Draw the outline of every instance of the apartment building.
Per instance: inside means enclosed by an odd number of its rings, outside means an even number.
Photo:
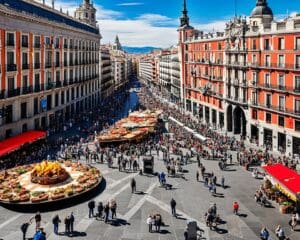
[[[34,1],[24,0],[17,1],[1,0],[0,5],[0,106],[1,111],[0,118],[0,135],[1,139],[32,129],[45,129],[68,119],[75,114],[95,106],[100,98],[99,63],[99,47],[101,36],[95,18],[95,8],[89,0],[84,0],[80,7],[75,11],[75,18],[46,5]]]
[[[289,154],[300,154],[300,19],[300,15],[288,17],[282,21],[275,21],[272,9],[265,0],[257,0],[249,18],[236,17],[227,23],[224,32],[205,33],[190,26],[185,0],[184,1],[182,15],[180,19],[179,38],[179,53],[181,64],[182,89],[183,93],[182,98],[186,108],[204,121],[216,127],[223,128],[228,132],[238,135],[261,146],[267,146],[271,149]]]

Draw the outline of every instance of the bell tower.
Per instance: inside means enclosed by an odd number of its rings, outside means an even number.
[[[96,27],[96,22],[97,24],[96,17],[96,9],[94,8],[93,3],[90,2],[90,0],[83,0],[82,4],[75,10],[75,18],[85,23],[93,26]]]

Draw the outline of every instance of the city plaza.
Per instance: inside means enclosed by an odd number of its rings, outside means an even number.
[[[299,74],[300,55],[299,14],[279,22],[274,21],[273,11],[266,0],[257,0],[248,19],[236,16],[226,24],[225,32],[204,33],[191,27],[186,1],[184,0],[178,31],[178,46],[148,54],[132,56],[124,51],[117,34],[114,44],[100,45],[101,35],[97,22],[95,5],[90,0],[84,0],[74,13],[74,17],[52,6],[28,0],[13,1],[1,0],[0,6],[0,37],[1,45],[0,78],[1,82],[0,97],[0,239],[46,239],[67,239],[71,238],[111,240],[156,239],[299,239],[300,186],[299,181],[299,146],[300,78]],[[97,216],[100,201],[103,205],[105,214]],[[60,220],[58,232],[56,226],[57,214]],[[70,217],[74,218],[74,222],[70,228]],[[266,230],[270,236],[263,238]]]

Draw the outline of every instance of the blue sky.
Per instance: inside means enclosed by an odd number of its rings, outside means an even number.
[[[179,23],[178,19],[181,14],[183,0],[93,0],[98,11],[97,16],[101,32],[103,37],[102,42],[107,43],[112,42],[117,33],[122,44],[128,46],[144,46],[167,47],[177,42],[177,34],[176,29]],[[235,8],[234,2],[236,1],[237,14],[248,16],[255,5],[256,0],[215,0],[211,1],[201,0],[187,0],[187,4],[191,23],[195,28],[206,31],[221,30],[224,28],[225,22],[234,16]],[[281,19],[290,14],[300,11],[300,0],[269,0],[269,6],[272,8],[276,18]],[[68,10],[72,14],[77,6],[83,1],[81,0],[56,0],[56,8],[62,7],[64,11]],[[46,0],[49,4],[52,0]]]

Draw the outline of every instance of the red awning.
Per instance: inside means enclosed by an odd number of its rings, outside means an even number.
[[[1,142],[0,143],[0,157],[1,157],[14,151],[20,149],[23,145],[27,143],[31,143],[45,137],[46,136],[46,132],[40,131],[29,131],[19,135],[6,139]]]
[[[281,164],[274,164],[276,165],[265,166],[263,167],[265,170],[267,174],[274,178],[287,189],[292,193],[296,195],[298,193],[300,193],[300,175],[296,172],[293,170],[286,167]]]

